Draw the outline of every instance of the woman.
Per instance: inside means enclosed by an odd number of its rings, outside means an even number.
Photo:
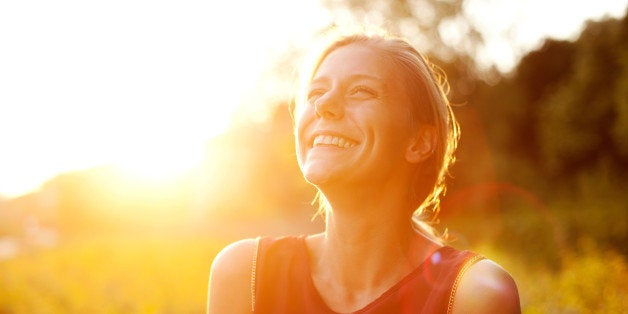
[[[338,38],[326,47],[303,77],[305,82],[295,107],[295,134],[298,161],[305,179],[317,188],[326,223],[325,231],[320,234],[296,237],[247,239],[231,244],[215,258],[210,278],[208,313],[409,313],[512,313],[520,312],[517,288],[509,274],[496,264],[472,252],[456,250],[443,244],[421,218],[436,212],[448,167],[452,162],[458,136],[458,129],[439,75],[429,63],[405,40],[379,35],[357,34]]]

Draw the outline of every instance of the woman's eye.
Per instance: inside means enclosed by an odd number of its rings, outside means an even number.
[[[310,102],[312,102],[316,100],[322,96],[324,92],[324,91],[320,89],[316,89],[308,92],[307,99]]]
[[[376,97],[377,93],[372,89],[365,86],[356,86],[350,90],[350,95],[354,97],[363,98],[369,98]]]

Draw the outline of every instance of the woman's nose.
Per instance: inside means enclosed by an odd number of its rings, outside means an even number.
[[[344,115],[344,108],[341,97],[332,91],[329,92],[317,99],[314,103],[315,109],[317,116],[322,118],[329,119],[341,119]]]

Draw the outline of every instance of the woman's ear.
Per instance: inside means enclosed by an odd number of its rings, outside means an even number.
[[[406,160],[411,163],[419,163],[425,160],[430,157],[433,153],[436,147],[437,136],[436,133],[436,128],[430,125],[424,125],[419,128],[411,139],[406,152]]]

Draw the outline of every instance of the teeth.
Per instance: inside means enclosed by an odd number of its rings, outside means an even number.
[[[335,146],[343,148],[348,148],[352,147],[356,145],[356,143],[348,139],[336,136],[328,135],[319,135],[314,138],[313,146],[326,145]]]

